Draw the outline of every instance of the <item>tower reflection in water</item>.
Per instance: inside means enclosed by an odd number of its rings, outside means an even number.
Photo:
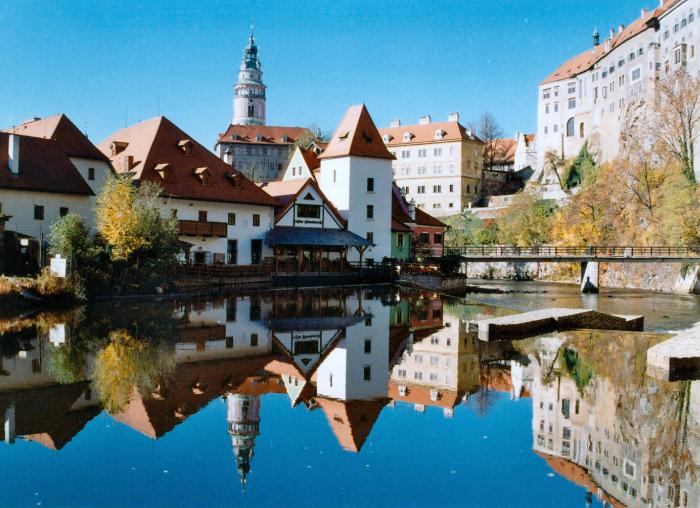
[[[480,343],[468,322],[495,309],[448,302],[429,292],[335,288],[329,289],[286,291],[179,303],[124,305],[108,311],[98,308],[67,315],[46,315],[0,327],[0,407],[2,440],[11,445],[18,436],[60,451],[101,411],[108,410],[114,419],[153,439],[159,439],[215,400],[224,399],[233,456],[243,487],[254,470],[255,443],[265,439],[261,408],[267,394],[286,394],[292,407],[322,412],[339,446],[350,453],[361,452],[385,408],[405,404],[420,412],[436,409],[450,419],[461,405],[486,414],[501,391],[511,399],[532,398],[532,448],[556,473],[585,488],[587,495],[612,504],[694,506],[700,504],[695,461],[700,435],[700,398],[697,381],[667,383],[647,376],[642,354],[655,338],[642,334],[572,332],[510,342]]]

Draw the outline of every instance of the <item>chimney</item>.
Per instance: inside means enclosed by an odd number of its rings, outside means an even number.
[[[448,121],[451,122],[459,122],[460,116],[458,112],[450,112],[448,116]]]
[[[390,122],[390,127],[397,127],[401,126],[401,122],[399,118],[396,118]]]
[[[600,42],[600,35],[597,29],[595,29],[593,33],[593,46],[595,47],[599,46]]]
[[[659,7],[663,7],[663,6],[665,2],[665,0],[659,0]]]
[[[20,155],[20,137],[13,133],[8,135],[8,164],[11,171],[14,175],[19,175],[20,163],[19,157]]]
[[[623,31],[625,27],[623,24],[619,24],[618,29],[618,34],[621,34]]]
[[[412,199],[408,204],[408,213],[411,219],[411,220],[415,220],[416,216],[415,200]]]
[[[648,9],[646,8],[642,8],[641,11],[641,18],[644,18],[648,13]]]
[[[419,119],[419,125],[431,124],[431,116],[429,115],[424,115],[426,116],[421,116]]]
[[[130,171],[133,167],[134,163],[133,162],[133,155],[125,155],[123,160],[124,160],[123,166],[124,166],[125,171]]]
[[[614,28],[610,28],[610,35],[609,39],[612,41],[614,39],[615,35],[615,30]]]

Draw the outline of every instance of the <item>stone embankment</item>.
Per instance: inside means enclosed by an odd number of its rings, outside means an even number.
[[[667,340],[650,348],[647,352],[647,365],[650,373],[656,377],[669,380],[690,379],[700,379],[700,323],[697,323],[693,328],[686,330]]]
[[[700,294],[700,265],[687,265],[679,263],[600,263],[600,288],[636,289],[681,294]],[[578,264],[531,262],[518,262],[516,263],[467,263],[467,274],[468,278],[478,278],[504,280],[534,280],[578,283],[580,275]]]
[[[584,309],[550,308],[518,314],[477,321],[478,335],[479,339],[486,342],[497,340],[524,338],[555,331],[563,331],[575,329],[586,329],[636,331],[642,331],[644,326],[644,317],[607,314],[601,312]]]

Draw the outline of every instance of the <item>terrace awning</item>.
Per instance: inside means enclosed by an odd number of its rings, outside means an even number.
[[[305,228],[283,226],[277,227],[267,233],[267,244],[273,246],[306,246],[329,247],[370,247],[375,245],[372,242],[349,231],[337,229]]]

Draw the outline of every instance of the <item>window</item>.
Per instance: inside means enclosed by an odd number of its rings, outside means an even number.
[[[576,83],[574,82],[572,82],[568,84],[568,93],[571,94],[575,93],[576,91]]]
[[[574,118],[572,117],[567,121],[566,128],[566,133],[567,137],[573,137],[574,135]]]
[[[423,244],[427,244],[430,243],[430,238],[429,233],[420,233],[419,238],[419,243]]]
[[[410,150],[403,150],[401,153],[402,158],[410,158]]]
[[[367,192],[374,192],[374,178],[367,178]]]
[[[434,236],[434,243],[437,244],[441,244],[443,239],[443,235],[439,233],[434,233],[433,238]]]
[[[549,88],[543,90],[543,99],[549,99],[551,95],[551,89]]]
[[[226,349],[232,349],[234,345],[234,339],[232,336],[228,336],[225,340],[225,345]]]
[[[417,174],[420,175],[424,175],[427,173],[427,169],[426,166],[419,166],[417,169]]]
[[[301,204],[296,204],[296,215],[300,218],[320,219],[321,215],[321,208],[319,205]]]
[[[414,372],[414,380],[422,380],[422,372]]]
[[[368,241],[373,243],[373,232],[368,232],[367,231],[366,238]]]
[[[559,96],[559,88],[560,87],[556,86],[554,88],[554,96],[557,97]]]
[[[366,218],[369,219],[373,219],[374,217],[374,206],[372,205],[367,205],[366,208]]]
[[[201,222],[207,222],[208,214],[208,213],[209,212],[200,210],[198,213],[198,221]]]
[[[455,185],[451,184],[449,186],[449,191],[450,193],[454,192],[454,186]]]
[[[90,167],[89,169],[88,167],[88,180],[95,180],[95,168]]]
[[[549,114],[550,110],[550,108],[549,104],[546,104],[545,107],[545,114]]]
[[[34,208],[34,219],[37,220],[43,220],[44,218],[44,206],[42,205],[35,205]]]
[[[336,171],[334,168],[333,173],[333,183],[336,183]]]
[[[398,233],[397,238],[397,247],[401,247],[400,248],[404,247],[404,236],[402,233]]]
[[[427,157],[427,149],[419,149],[418,152],[418,157],[421,158]]]
[[[558,132],[558,126],[556,123],[553,127],[553,132],[556,133]]]
[[[554,103],[553,108],[555,113],[559,111],[558,103]]]
[[[364,353],[366,354],[370,354],[371,352],[371,339],[365,339],[364,342]]]
[[[59,212],[60,217],[64,217],[69,214],[69,209],[66,207],[60,207]]]
[[[433,193],[441,193],[441,185],[434,185],[433,188]]]
[[[261,222],[260,221],[260,214],[253,214],[252,219],[252,225],[255,227],[259,227]]]
[[[425,186],[418,186],[417,189],[417,193],[420,194],[424,194],[425,192]]]
[[[434,148],[433,151],[433,155],[436,156],[442,156],[442,148]]]
[[[257,347],[258,345],[258,334],[256,333],[251,333],[250,340],[250,346],[253,347]]]
[[[369,365],[365,365],[363,369],[363,379],[366,381],[370,381],[371,379],[371,368]]]
[[[467,184],[466,192],[469,193],[471,192],[470,185],[471,184]]]
[[[570,98],[568,101],[568,109],[572,109],[576,108],[576,99],[574,98]]]
[[[234,226],[236,223],[236,214],[232,212],[231,212],[229,213],[228,214],[228,225]]]
[[[584,126],[584,122],[581,122],[579,126],[579,134],[580,138],[584,138],[585,131]]]

